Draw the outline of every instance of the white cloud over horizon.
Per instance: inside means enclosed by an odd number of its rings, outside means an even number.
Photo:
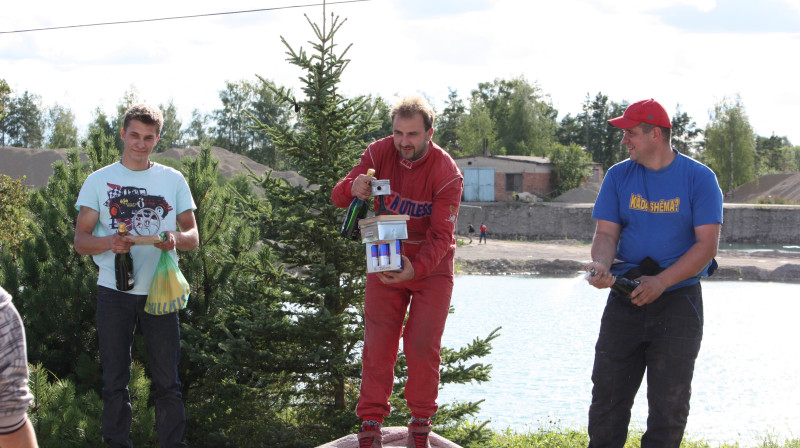
[[[778,134],[800,145],[800,126],[794,116],[800,105],[800,92],[795,86],[794,59],[800,50],[800,0],[768,0],[758,3],[760,18],[739,14],[747,0],[663,1],[657,7],[633,0],[564,0],[557,2],[521,2],[508,0],[424,1],[374,0],[328,6],[328,11],[347,19],[336,38],[341,47],[353,43],[348,55],[352,60],[340,85],[347,95],[374,94],[388,99],[408,91],[425,93],[440,111],[451,87],[464,99],[480,82],[523,76],[539,85],[561,116],[579,113],[587,95],[605,94],[617,103],[655,97],[673,114],[677,105],[703,127],[708,120],[708,112],[721,98],[740,95],[755,132],[764,136]],[[301,71],[287,62],[281,35],[295,48],[308,48],[315,37],[303,14],[320,24],[322,17],[320,6],[215,17],[0,35],[0,76],[15,90],[39,94],[45,105],[62,104],[75,112],[79,127],[85,128],[97,106],[111,114],[125,92],[134,85],[142,100],[162,104],[172,98],[186,126],[193,108],[207,112],[220,107],[218,95],[226,80],[255,79],[256,74],[288,87],[298,88]],[[0,18],[0,31],[298,5],[288,0],[212,2],[158,2],[142,0],[132,8],[91,0],[79,5],[49,0],[8,5]],[[779,12],[779,31],[756,28]],[[724,30],[702,24],[709,20],[724,20]]]

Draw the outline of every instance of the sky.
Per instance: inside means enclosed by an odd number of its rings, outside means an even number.
[[[44,106],[59,104],[72,109],[82,133],[98,107],[113,116],[125,92],[135,87],[141,100],[159,105],[173,100],[185,127],[194,108],[207,113],[220,107],[219,94],[227,81],[256,80],[256,75],[297,90],[302,71],[286,61],[285,39],[293,48],[309,50],[316,38],[307,20],[330,26],[332,13],[344,22],[335,37],[341,50],[352,43],[347,55],[352,60],[342,76],[341,91],[347,95],[380,95],[391,102],[399,95],[422,92],[440,112],[452,88],[464,100],[479,83],[522,76],[537,85],[560,114],[579,114],[584,100],[601,92],[617,103],[656,98],[672,116],[679,107],[704,128],[716,103],[739,96],[756,134],[786,136],[795,145],[800,145],[800,90],[797,71],[800,66],[800,0],[662,0],[658,3],[635,0],[374,0],[329,5],[325,17],[320,6],[282,8],[289,6],[317,4],[318,0],[139,1],[128,3],[88,0],[74,2],[29,0],[9,2],[0,7],[0,75],[17,94],[26,91],[39,95]],[[19,33],[1,33],[27,29],[261,9],[276,8],[268,11],[176,20]]]

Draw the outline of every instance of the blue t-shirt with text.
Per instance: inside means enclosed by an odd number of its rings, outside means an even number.
[[[614,222],[622,227],[615,257],[624,262],[612,266],[612,274],[622,274],[649,256],[663,268],[669,267],[695,244],[695,227],[723,222],[722,194],[715,175],[708,167],[676,151],[675,158],[667,167],[659,170],[651,170],[629,159],[612,166],[605,176],[593,210],[592,218]],[[685,280],[669,288],[671,290],[697,283],[700,277],[708,275],[708,265],[696,276]]]

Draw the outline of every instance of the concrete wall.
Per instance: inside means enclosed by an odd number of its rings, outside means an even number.
[[[471,222],[477,229],[481,223],[487,224],[489,238],[534,240],[575,239],[585,241],[591,241],[595,227],[595,222],[591,217],[593,204],[543,203],[509,202],[485,203],[462,203],[457,224],[457,233],[466,235],[467,224]],[[725,243],[764,244],[800,244],[800,206],[725,204],[721,240]]]

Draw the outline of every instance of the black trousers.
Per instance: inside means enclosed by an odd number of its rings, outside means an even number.
[[[682,439],[688,416],[694,366],[701,344],[703,328],[702,288],[697,284],[666,292],[655,301],[640,308],[612,292],[609,296],[601,322],[600,334],[595,349],[595,358],[592,376],[593,386],[588,428],[590,448],[622,448],[626,440],[633,402],[646,370],[648,390],[648,410],[647,428],[641,440],[641,448],[667,447],[678,448]]]

